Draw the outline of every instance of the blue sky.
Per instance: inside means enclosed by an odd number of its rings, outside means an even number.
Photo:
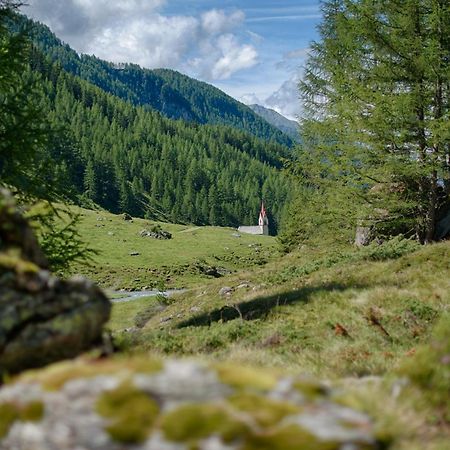
[[[220,1],[202,0],[29,0],[29,6],[23,8],[24,13],[47,24],[61,38],[79,52],[93,54],[105,59],[117,62],[133,62],[149,68],[164,67],[172,68],[212,84],[245,103],[258,103],[275,109],[286,116],[293,118],[300,112],[300,105],[296,88],[310,42],[318,38],[316,28],[320,20],[319,0],[224,0]]]

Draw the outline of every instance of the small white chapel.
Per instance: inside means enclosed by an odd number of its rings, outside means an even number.
[[[259,215],[258,226],[240,226],[238,229],[239,232],[255,235],[269,235],[269,223],[266,211],[263,202],[261,204],[261,209]]]

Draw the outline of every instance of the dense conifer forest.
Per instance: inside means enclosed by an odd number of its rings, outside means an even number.
[[[55,170],[61,180],[70,180],[70,185],[77,193],[111,211],[174,221],[227,226],[235,226],[243,222],[254,223],[261,195],[272,212],[274,223],[278,220],[289,191],[288,179],[279,173],[279,156],[286,154],[286,149],[277,144],[264,142],[248,134],[225,126],[203,125],[167,119],[156,112],[132,105],[66,72],[58,65],[48,63],[37,50],[33,59],[32,69],[42,74],[40,84],[44,93],[42,100],[53,129],[64,130],[64,139],[58,138],[49,149],[55,162]]]
[[[164,114],[149,107],[151,98],[135,97],[137,87],[151,94],[152,90],[141,79],[156,79],[152,72],[130,66],[121,70],[113,69],[112,65],[91,57],[80,57],[67,46],[52,46],[47,42],[50,38],[58,42],[43,26],[32,26],[33,33],[42,37],[40,44],[30,47],[29,65],[21,76],[29,88],[29,102],[33,97],[35,110],[45,112],[40,114],[43,123],[36,125],[51,131],[41,144],[35,156],[40,178],[66,196],[84,205],[96,204],[112,212],[126,212],[132,215],[175,222],[229,226],[255,222],[261,199],[265,201],[271,215],[272,232],[276,232],[285,205],[293,190],[288,178],[281,173],[281,159],[290,157],[290,149],[274,140],[267,141],[256,137],[252,134],[224,124],[201,124],[196,122],[219,121],[212,109],[207,113],[209,92],[221,91],[170,71],[158,71],[191,98],[201,88],[203,97],[199,97],[198,103],[185,103],[192,111],[203,104],[207,115],[197,121],[166,118]],[[234,123],[238,116],[224,112],[222,122]],[[164,85],[161,92],[170,96],[168,86]],[[271,126],[261,120],[252,124],[262,123],[270,132]],[[161,94],[158,100],[162,106],[165,97]],[[112,72],[119,75],[115,78],[107,77]],[[142,78],[133,82],[134,75]],[[219,99],[211,96],[212,103]],[[246,107],[235,102],[241,109]]]
[[[107,92],[136,105],[141,105],[160,112],[167,118],[179,119],[202,124],[222,124],[246,131],[260,138],[274,141],[287,146],[292,146],[293,140],[289,136],[267,122],[249,108],[213,86],[199,81],[172,70],[164,69],[148,70],[133,64],[114,64],[89,55],[79,55],[71,48],[60,41],[46,26],[21,18],[21,26],[29,26],[34,44],[53,62],[60,64],[66,71],[87,81]]]

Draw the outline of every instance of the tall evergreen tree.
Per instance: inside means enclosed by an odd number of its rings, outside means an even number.
[[[57,215],[62,209],[40,200],[62,200],[69,191],[65,188],[72,183],[76,184],[75,180],[67,180],[75,173],[77,164],[69,170],[68,163],[76,161],[76,154],[66,160],[60,156],[70,154],[72,149],[65,140],[64,134],[59,134],[51,129],[46,118],[48,112],[45,108],[41,80],[37,73],[31,71],[30,62],[35,58],[25,30],[14,33],[10,30],[18,19],[17,12],[22,3],[11,0],[0,0],[0,185],[10,188],[17,195],[22,205],[28,207],[28,218],[34,227],[42,248],[47,257],[50,267],[55,270],[66,269],[73,260],[85,261],[90,252],[79,238],[76,228],[78,218],[69,213],[70,220],[62,225]]]
[[[40,189],[44,183],[40,175],[38,154],[45,146],[47,134],[38,105],[39,97],[36,93],[35,77],[29,71],[28,59],[30,47],[25,32],[12,34],[9,30],[9,25],[15,18],[15,12],[22,3],[6,0],[0,0],[0,53],[1,57],[0,72],[0,183],[15,187],[24,193],[44,195],[49,189]]]
[[[436,223],[449,200],[450,184],[450,44],[450,4],[444,0],[330,0],[323,3],[324,20],[320,28],[321,40],[313,44],[304,79],[300,87],[305,106],[305,115],[301,125],[305,142],[301,160],[306,189],[324,195],[329,202],[327,212],[321,207],[319,211],[354,228],[358,219],[365,218],[387,235],[400,232],[416,236],[422,242],[429,242],[436,237]]]

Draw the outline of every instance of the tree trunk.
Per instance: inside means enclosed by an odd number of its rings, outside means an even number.
[[[436,223],[437,196],[437,181],[438,175],[435,169],[432,173],[431,178],[429,183],[428,198],[428,207],[425,218],[424,243],[427,244],[431,243],[434,240]]]

